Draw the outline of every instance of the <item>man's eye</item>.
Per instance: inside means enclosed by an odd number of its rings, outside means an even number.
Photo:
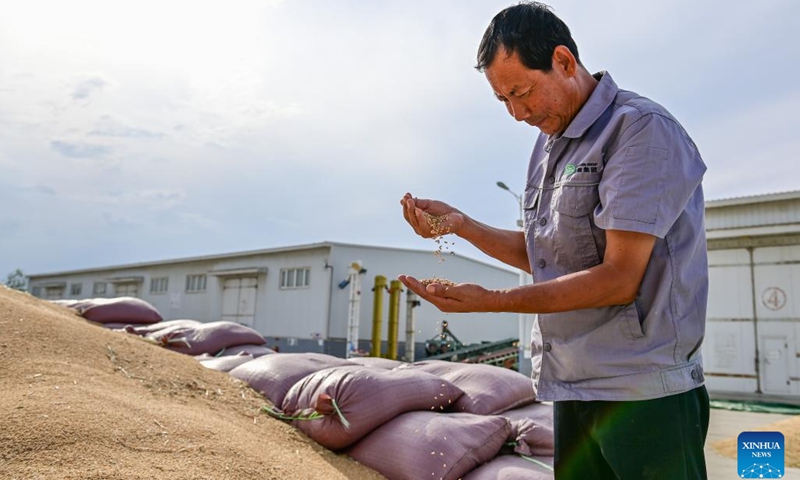
[[[531,88],[523,93],[522,93],[515,95],[519,98],[523,98],[526,97],[530,94],[531,90]]]

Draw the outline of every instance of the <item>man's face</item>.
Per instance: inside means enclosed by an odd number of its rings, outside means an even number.
[[[559,46],[553,57],[553,68],[548,72],[530,69],[524,66],[516,52],[509,55],[506,50],[501,48],[494,59],[485,70],[485,75],[498,99],[506,105],[509,113],[517,120],[538,128],[544,133],[550,135],[562,133],[580,109],[580,96],[575,75],[575,64],[570,67],[564,63],[575,62],[573,56],[565,59]]]

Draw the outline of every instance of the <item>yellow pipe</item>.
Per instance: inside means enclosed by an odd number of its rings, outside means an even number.
[[[390,283],[390,300],[389,307],[388,330],[388,353],[386,358],[396,360],[398,355],[399,314],[400,300],[400,295],[402,291],[401,282],[398,280],[392,280]]]
[[[387,286],[387,280],[385,276],[381,275],[377,275],[375,278],[375,284],[373,290],[374,294],[373,309],[372,340],[371,351],[370,356],[375,357],[381,357],[382,327],[382,305],[383,293]]]

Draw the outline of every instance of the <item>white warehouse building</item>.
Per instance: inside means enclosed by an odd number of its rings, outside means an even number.
[[[321,352],[345,357],[351,302],[350,284],[346,281],[355,261],[362,266],[356,285],[360,280],[359,349],[369,352],[371,347],[375,276],[383,275],[389,283],[402,273],[422,278],[438,277],[460,282],[477,282],[489,288],[506,288],[519,285],[518,272],[454,254],[435,255],[432,251],[323,242],[312,244],[217,255],[33,275],[29,276],[29,289],[34,296],[50,300],[129,296],[141,298],[156,307],[165,319],[194,319],[202,321],[230,320],[253,327],[267,339],[267,345],[285,351]],[[438,335],[442,320],[449,320],[449,327],[458,340],[467,344],[518,338],[518,314],[470,314],[446,315],[428,303],[422,302],[414,309],[415,359],[423,358],[425,341]],[[407,294],[402,292],[399,304],[399,356],[405,356]],[[388,333],[389,292],[381,291],[382,340],[385,345]]]
[[[706,203],[706,228],[709,252],[710,287],[705,340],[703,348],[706,381],[710,391],[752,395],[785,396],[800,396],[800,191],[712,201]]]

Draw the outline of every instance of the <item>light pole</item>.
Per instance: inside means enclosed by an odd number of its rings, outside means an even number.
[[[519,336],[518,355],[518,371],[529,376],[531,373],[531,346],[530,346],[533,323],[536,319],[536,315],[526,314],[519,314],[519,328],[518,332]],[[520,230],[524,230],[524,220],[523,198],[514,192],[502,181],[499,181],[495,184],[500,188],[510,193],[517,200],[519,207],[519,217],[517,221],[517,225]],[[520,268],[519,273],[519,285],[522,286],[532,283],[532,276]]]
[[[524,216],[523,211],[523,201],[522,197],[514,192],[502,181],[499,181],[495,183],[498,187],[510,193],[517,200],[519,207],[519,217],[517,223],[518,228],[523,229],[523,220]]]

